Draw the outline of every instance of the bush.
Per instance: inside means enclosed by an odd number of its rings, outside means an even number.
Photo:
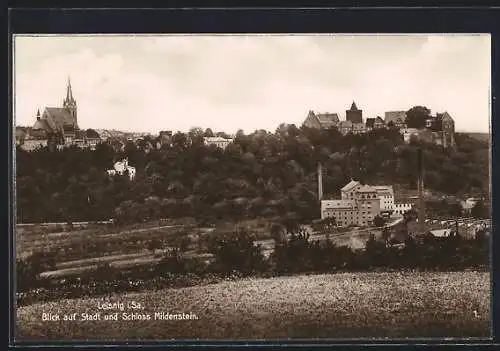
[[[184,274],[188,272],[186,265],[186,261],[181,255],[178,249],[173,249],[167,251],[163,259],[156,265],[155,270],[158,273],[162,276],[170,273],[175,274]]]
[[[255,246],[254,243],[255,238],[247,233],[244,229],[228,235],[226,235],[221,238],[214,238],[209,244],[209,250],[215,257],[215,262],[210,266],[210,270],[214,272],[227,274],[236,271],[246,275],[267,270],[267,268],[260,246]]]

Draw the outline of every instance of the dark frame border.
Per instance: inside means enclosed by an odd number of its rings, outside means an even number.
[[[492,116],[491,124],[492,140],[492,170],[491,179],[500,179],[500,169],[496,161],[499,149],[495,132],[500,124],[497,120],[496,93],[500,79],[498,71],[500,40],[500,8],[456,8],[397,8],[393,7],[377,8],[362,7],[338,8],[297,8],[293,9],[275,8],[221,8],[191,9],[187,8],[167,9],[29,9],[10,9],[8,15],[8,62],[12,64],[12,34],[135,33],[378,33],[490,33],[492,46],[492,77],[491,94]],[[276,341],[212,341],[194,342],[186,341],[164,342],[130,342],[114,343],[118,346],[146,345],[155,346],[169,346],[208,345],[212,346],[247,345],[288,345],[301,346],[350,344],[354,346],[388,344],[379,340],[372,342],[365,340],[326,340],[316,341],[294,340]],[[493,181],[491,190],[493,218],[492,243],[492,293],[493,341],[497,341],[500,336],[500,303],[494,300],[499,288],[500,240],[495,238],[496,218],[500,216],[500,189]],[[387,342],[392,345],[435,345],[441,348],[445,345],[480,345],[491,345],[491,340],[485,339],[456,340],[428,339],[401,340]],[[8,120],[7,139],[12,148],[12,72],[9,64],[7,86],[9,94],[7,101],[7,116]],[[12,259],[13,251],[12,239],[13,227],[12,209],[9,205],[7,222],[9,233],[8,240],[9,278],[13,275]],[[15,311],[9,310],[9,345],[34,346],[31,342],[14,342],[13,333]],[[8,152],[8,194],[9,204],[13,203],[14,197],[12,185],[12,154]],[[105,342],[60,342],[58,346],[80,345],[87,346],[110,345]],[[11,279],[9,279],[9,302],[14,301]],[[57,345],[54,343],[43,343],[44,346]]]

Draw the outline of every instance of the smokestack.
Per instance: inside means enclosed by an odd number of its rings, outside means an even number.
[[[424,234],[425,230],[425,213],[424,190],[424,177],[423,156],[422,149],[418,148],[418,177],[419,209],[418,218],[420,234]]]
[[[323,198],[323,194],[322,175],[322,165],[319,161],[317,166],[318,178],[318,199],[320,202]]]

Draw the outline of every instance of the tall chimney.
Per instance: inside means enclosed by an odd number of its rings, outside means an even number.
[[[323,193],[322,174],[322,165],[319,161],[317,165],[318,179],[318,199],[320,202],[323,198]]]
[[[420,234],[424,234],[425,230],[425,212],[424,189],[424,178],[423,155],[422,150],[420,147],[418,150],[418,185],[419,207],[418,219],[419,225],[419,230]]]

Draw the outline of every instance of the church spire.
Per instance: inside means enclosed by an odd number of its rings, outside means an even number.
[[[74,101],[73,94],[72,96],[72,91],[70,77],[68,76],[67,90],[67,94],[66,99],[68,101]]]
[[[78,129],[77,118],[77,105],[76,101],[73,97],[71,83],[69,75],[68,77],[67,92],[66,97],[63,102],[63,107],[68,110],[70,114],[72,119],[72,123],[75,130]]]
[[[68,75],[67,90],[66,98],[64,99],[63,106],[67,108],[75,108],[76,106],[76,101],[73,96],[72,93],[71,81],[69,76]]]

